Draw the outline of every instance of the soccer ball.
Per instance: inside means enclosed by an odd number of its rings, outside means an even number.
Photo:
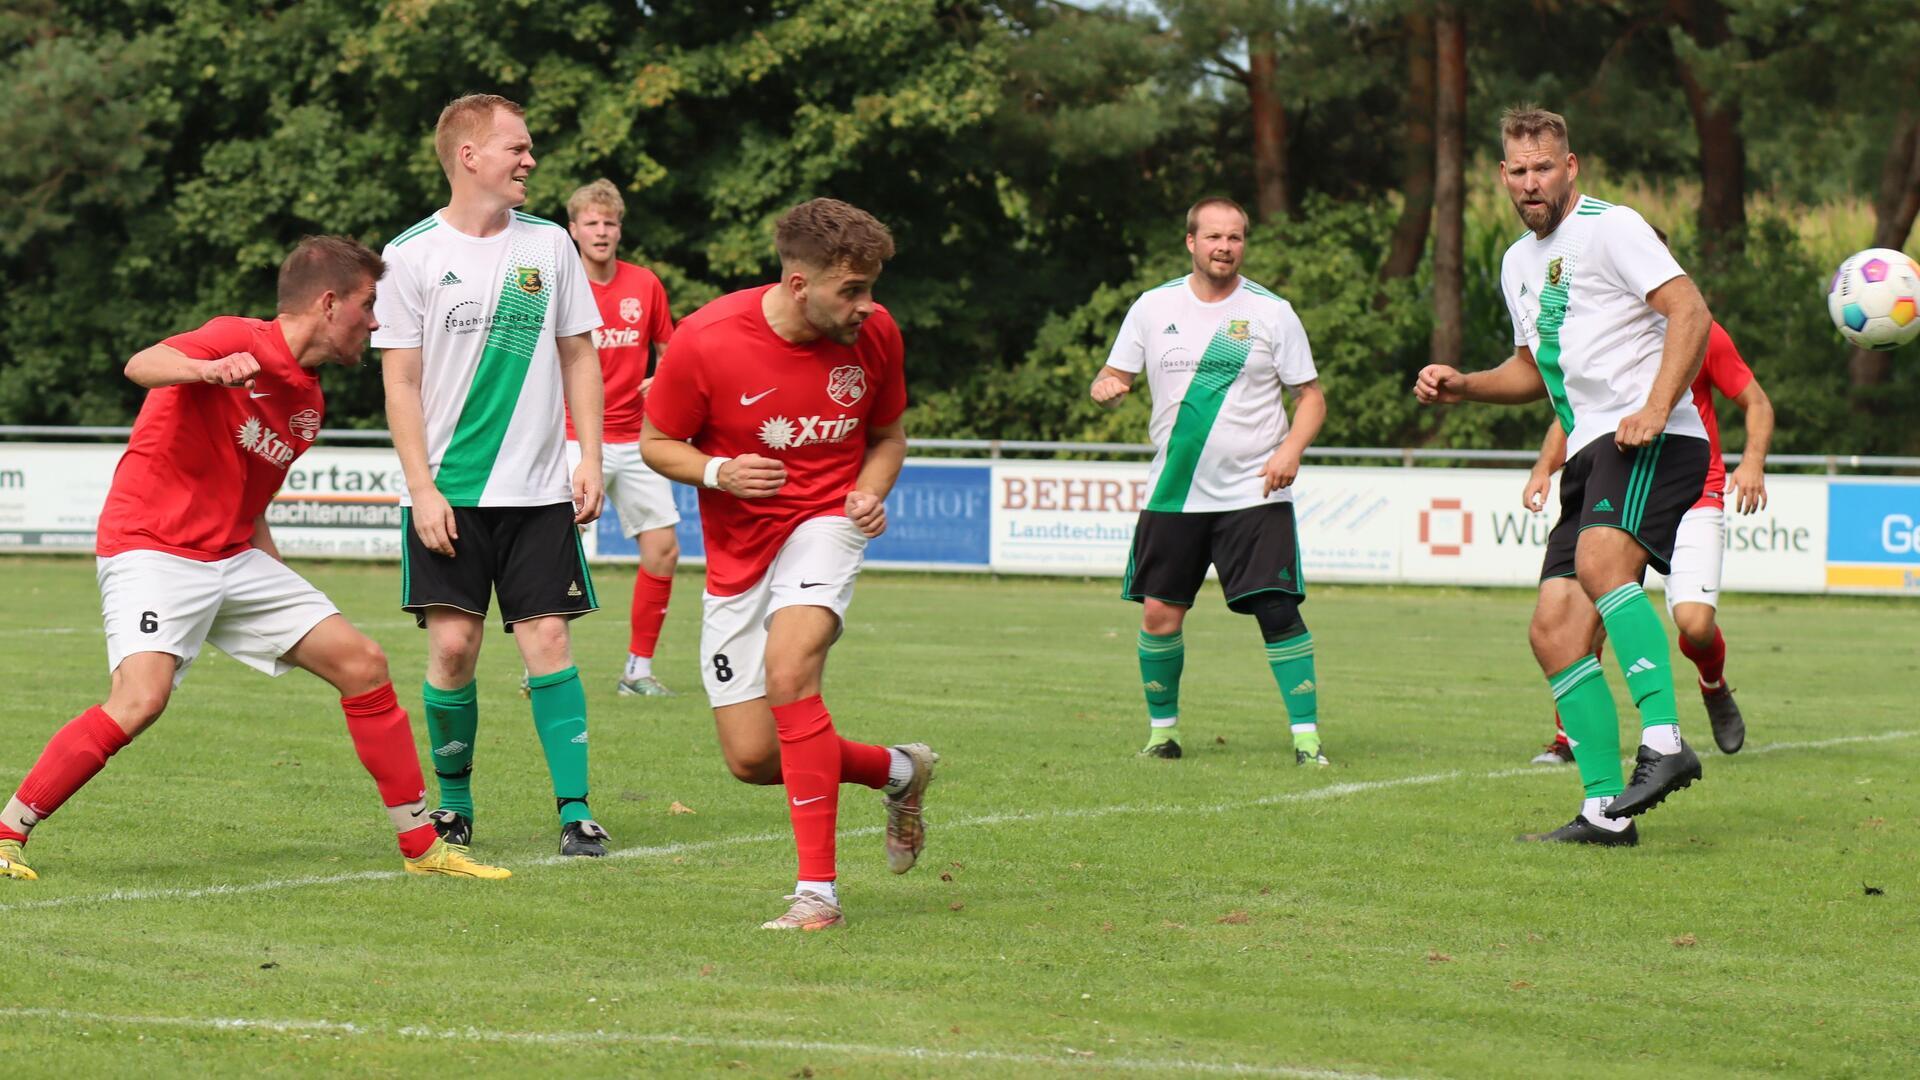
[[[1838,331],[1854,346],[1874,350],[1890,350],[1920,337],[1920,265],[1901,251],[1873,247],[1859,252],[1844,260],[1830,282],[1827,298],[1828,311]]]

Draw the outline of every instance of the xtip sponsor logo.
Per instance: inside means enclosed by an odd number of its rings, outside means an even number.
[[[241,447],[255,453],[276,466],[285,469],[296,456],[296,452],[282,437],[253,417],[248,417],[236,432],[236,439]]]
[[[592,339],[596,350],[633,347],[640,345],[641,334],[637,328],[612,328],[597,328],[592,331]]]
[[[1434,498],[1418,515],[1418,541],[1427,547],[1430,554],[1437,557],[1457,557],[1473,539],[1473,524],[1471,515],[1463,509],[1463,500]]]
[[[774,416],[762,422],[759,431],[760,438],[770,449],[781,450],[823,443],[841,441],[853,433],[861,423],[860,418],[843,416],[827,419],[817,416],[790,419],[784,416]]]

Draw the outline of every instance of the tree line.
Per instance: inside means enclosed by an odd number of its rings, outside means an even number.
[[[1324,443],[1525,447],[1536,441],[1546,410],[1424,412],[1410,408],[1409,379],[1429,357],[1484,367],[1511,349],[1497,264],[1521,228],[1496,191],[1497,113],[1527,99],[1568,115],[1586,189],[1619,201],[1623,184],[1658,196],[1648,207],[1781,407],[1779,449],[1915,453],[1920,374],[1906,354],[1848,354],[1825,320],[1823,289],[1840,252],[1808,240],[1799,207],[1858,205],[1842,247],[1905,246],[1920,208],[1920,24],[1902,0],[1136,0],[1132,2],[861,0],[444,4],[423,0],[18,0],[0,13],[0,132],[12,152],[1,157],[0,423],[126,423],[140,397],[117,371],[136,349],[220,312],[271,312],[274,265],[301,234],[343,232],[378,246],[445,200],[430,127],[446,99],[480,89],[522,100],[536,141],[529,211],[561,220],[570,190],[603,175],[622,187],[628,207],[623,255],[659,271],[679,313],[772,274],[770,222],[792,202],[828,193],[871,209],[895,231],[899,251],[878,290],[907,333],[917,435],[1141,439],[1145,410],[1092,410],[1083,394],[1132,294],[1182,270],[1181,214],[1199,194],[1230,194],[1254,211],[1247,272],[1292,300],[1310,331],[1333,409]],[[367,369],[327,373],[331,425],[382,426],[379,379]]]

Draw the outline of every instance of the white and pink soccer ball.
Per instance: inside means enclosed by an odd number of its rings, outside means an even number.
[[[1920,337],[1920,264],[1901,251],[1879,248],[1862,250],[1843,261],[1831,280],[1827,296],[1828,311],[1836,327],[1849,343],[1864,349],[1890,350]]]

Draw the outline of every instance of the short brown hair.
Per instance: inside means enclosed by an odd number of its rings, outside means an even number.
[[[1250,219],[1244,208],[1234,200],[1228,197],[1215,195],[1202,198],[1190,207],[1186,216],[1186,235],[1193,236],[1197,230],[1199,213],[1208,207],[1222,206],[1233,210],[1240,214],[1244,223],[1250,225]]]
[[[436,124],[435,149],[444,171],[450,179],[454,174],[458,151],[461,145],[481,139],[490,131],[495,110],[503,110],[524,119],[524,107],[509,99],[495,94],[468,94],[455,99],[444,108]]]
[[[334,235],[305,236],[282,263],[279,271],[277,309],[281,314],[303,311],[322,293],[329,291],[343,297],[355,291],[366,281],[379,281],[386,267],[381,257],[355,239]]]
[[[618,188],[609,180],[602,178],[580,187],[570,195],[566,204],[570,220],[578,218],[583,211],[590,207],[598,207],[609,209],[618,217],[624,218],[624,201]]]
[[[895,253],[894,242],[887,228],[870,214],[845,202],[830,198],[817,198],[793,207],[778,220],[775,227],[775,246],[783,266],[802,265],[818,268],[848,267],[860,270],[876,270]]]
[[[1529,102],[1510,107],[1503,112],[1500,123],[1503,157],[1507,143],[1524,140],[1538,140],[1550,135],[1558,141],[1563,149],[1571,151],[1567,122],[1564,117]]]

